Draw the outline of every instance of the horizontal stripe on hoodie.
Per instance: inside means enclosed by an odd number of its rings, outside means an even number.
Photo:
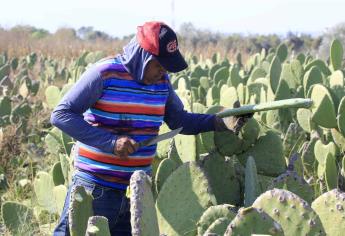
[[[104,88],[102,94],[95,104],[83,114],[85,120],[95,127],[104,128],[119,135],[128,136],[138,142],[157,136],[160,127],[163,122],[165,111],[165,104],[168,98],[169,88],[168,83],[168,78],[164,77],[158,84],[150,85],[144,85],[136,81],[127,73],[120,66],[114,65],[114,59],[107,62],[102,62],[100,72]],[[105,152],[94,147],[77,142],[78,150],[75,160],[75,165],[77,169],[91,173],[103,179],[104,183],[112,184],[117,181],[121,184],[125,180],[129,180],[134,171],[138,170],[142,170],[148,173],[152,171],[151,164],[156,152],[157,144],[147,147],[143,147],[128,156],[128,159],[124,160],[112,153]]]

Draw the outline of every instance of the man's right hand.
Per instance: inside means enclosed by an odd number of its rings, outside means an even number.
[[[116,141],[114,148],[114,154],[120,157],[120,159],[125,160],[129,159],[128,158],[128,155],[134,153],[136,150],[137,149],[135,144],[137,143],[132,139],[127,136],[119,136]]]

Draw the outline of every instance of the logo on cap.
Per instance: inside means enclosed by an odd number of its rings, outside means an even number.
[[[173,53],[174,52],[178,49],[177,45],[177,41],[176,39],[172,41],[171,41],[167,44],[167,48],[166,48],[169,53]]]

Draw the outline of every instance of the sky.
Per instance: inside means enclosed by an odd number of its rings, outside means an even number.
[[[283,34],[287,32],[320,34],[339,23],[345,22],[345,0],[223,0],[140,0],[125,0],[121,1],[115,0],[54,0],[0,0],[1,11],[0,16],[0,26],[7,28],[20,24],[30,25],[48,30],[53,33],[60,27],[72,27],[77,29],[83,26],[91,26],[98,30],[103,31],[113,36],[120,37],[135,33],[136,27],[147,21],[156,20],[165,22],[177,31],[182,23],[191,23],[197,28],[222,33],[263,34],[268,34],[272,33]]]

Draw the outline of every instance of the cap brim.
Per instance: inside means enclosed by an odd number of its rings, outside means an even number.
[[[179,72],[187,68],[188,66],[188,65],[183,57],[179,51],[177,51],[172,55],[167,57],[163,57],[155,56],[155,57],[164,68],[168,71],[174,73]]]

